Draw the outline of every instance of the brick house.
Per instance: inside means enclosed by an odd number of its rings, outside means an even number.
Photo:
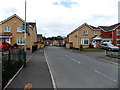
[[[93,45],[94,43],[94,42],[98,43],[99,43],[99,40],[97,39],[95,40],[96,37],[99,36],[100,36],[100,29],[96,27],[89,25],[86,23],[83,24],[74,30],[74,31],[67,35],[69,42],[70,46],[72,46],[74,48],[80,48],[81,44],[83,47],[84,48],[88,48],[90,44]],[[93,43],[93,38],[94,40],[94,41]]]
[[[11,44],[12,45],[16,44],[20,47],[18,48],[23,48],[25,44],[24,33],[23,26],[24,20],[17,15],[15,14],[11,16],[4,20],[0,22],[0,41],[5,41]],[[32,45],[33,46],[35,41],[37,41],[37,32],[36,23],[34,22],[27,22],[27,29],[26,33],[27,31],[26,38],[26,43],[27,49],[32,49]]]
[[[80,44],[81,46],[82,44],[83,48],[88,48],[90,44],[94,46],[92,47],[99,48],[101,43],[105,42],[109,42],[116,46],[120,47],[120,23],[115,24],[110,26],[100,26],[96,27],[91,25],[89,25],[86,23],[83,24],[79,27],[74,30],[74,31],[67,35],[68,39],[68,42],[66,46],[68,48],[72,47],[73,48],[80,48]]]
[[[110,26],[99,26],[100,30],[101,28],[101,33],[102,43],[105,42],[109,42],[116,46],[120,47],[120,23],[115,24]]]

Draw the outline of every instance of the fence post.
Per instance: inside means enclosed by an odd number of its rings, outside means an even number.
[[[10,50],[8,50],[8,60],[10,63],[11,57]]]
[[[24,67],[26,67],[26,52],[25,50],[23,54],[24,58]]]
[[[105,50],[105,54],[107,57],[107,50]]]

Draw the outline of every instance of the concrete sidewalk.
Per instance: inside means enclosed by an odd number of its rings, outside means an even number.
[[[33,87],[31,88],[40,88],[38,89],[43,88],[50,88],[50,90],[53,90],[53,87],[51,77],[48,66],[47,65],[44,54],[44,50],[42,49],[38,49],[40,50],[35,51],[29,59],[28,63],[27,61],[27,66],[20,71],[20,72],[16,77],[10,84],[7,88],[7,89],[12,88],[15,90],[14,88],[16,88],[16,89],[17,90],[17,88],[23,88],[25,87],[23,86],[27,83],[32,83],[32,85]]]

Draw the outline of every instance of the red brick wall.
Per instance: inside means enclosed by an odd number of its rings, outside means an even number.
[[[108,32],[105,32],[102,30],[100,31],[103,38],[112,38],[112,31]]]

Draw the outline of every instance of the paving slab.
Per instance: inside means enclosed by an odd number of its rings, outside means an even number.
[[[14,88],[24,88],[25,84],[28,83],[32,83],[32,88],[50,88],[52,89],[53,87],[51,77],[48,66],[47,65],[44,54],[44,50],[42,49],[38,49],[40,50],[35,51],[32,55],[28,62],[27,63],[26,67],[22,69],[18,75],[16,77],[7,88],[8,89],[12,90],[10,89],[13,88],[15,90]]]

